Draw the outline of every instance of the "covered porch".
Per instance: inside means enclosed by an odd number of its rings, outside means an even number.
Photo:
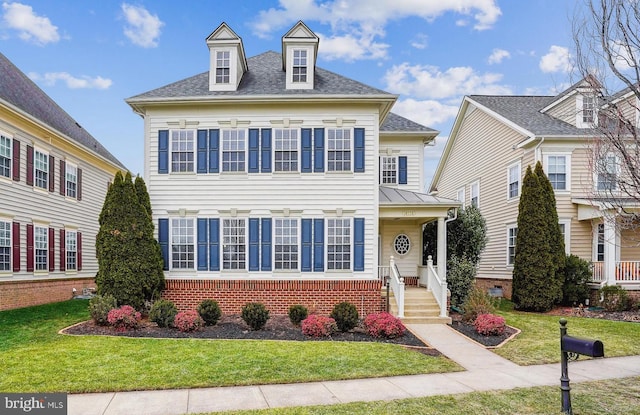
[[[384,285],[388,283],[392,314],[407,321],[426,322],[425,316],[435,317],[434,322],[440,319],[448,320],[448,291],[447,287],[445,261],[434,267],[432,262],[423,257],[423,225],[436,220],[438,224],[437,239],[438,257],[446,258],[446,224],[450,210],[460,207],[460,202],[411,191],[388,187],[380,186],[379,199],[378,276]]]

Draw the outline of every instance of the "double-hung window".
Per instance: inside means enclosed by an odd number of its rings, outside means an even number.
[[[299,254],[298,248],[299,244],[298,229],[298,219],[275,219],[274,223],[275,249],[275,270],[298,270]]]
[[[597,190],[602,191],[608,191],[617,190],[618,172],[618,161],[616,156],[612,154],[607,154],[598,161],[596,166],[597,176]]]
[[[299,144],[298,129],[275,129],[274,131],[275,171],[284,172],[298,172],[299,148]]]
[[[565,155],[547,155],[545,157],[547,174],[548,178],[551,183],[554,190],[569,190],[568,184],[569,170],[568,161],[569,157]]]
[[[9,271],[11,264],[11,223],[7,221],[0,221],[0,271]]]
[[[521,166],[519,162],[508,167],[508,199],[512,199],[518,197],[520,192],[520,186]]]
[[[191,218],[173,218],[171,221],[171,263],[172,269],[194,269],[195,259],[195,253],[194,244],[195,240],[194,225],[194,220]]]
[[[35,149],[34,154],[34,175],[35,179],[34,183],[36,187],[39,187],[45,189],[49,188],[49,155]]]
[[[328,171],[351,171],[352,139],[351,129],[331,128],[327,130],[328,160]]]
[[[77,196],[77,185],[78,181],[77,176],[77,167],[66,163],[65,166],[65,188],[66,196],[74,198],[78,197]]]
[[[216,84],[230,84],[230,51],[216,51],[216,59],[215,80]]]
[[[246,226],[245,219],[223,219],[223,224],[222,228],[223,234],[223,247],[222,251],[223,255],[223,269],[228,270],[246,270]]]
[[[381,165],[380,174],[380,184],[398,184],[398,158],[394,156],[381,156],[381,160],[380,165]]]
[[[246,162],[246,135],[245,130],[239,129],[222,130],[222,170],[225,172],[245,172]]]
[[[194,172],[194,151],[195,147],[194,143],[195,139],[195,130],[190,129],[186,130],[171,130],[171,172]]]
[[[11,174],[12,154],[12,140],[4,136],[0,136],[0,175],[8,178]]]
[[[470,204],[475,207],[479,209],[480,197],[480,186],[479,181],[475,181],[477,182],[473,182],[470,186]]]
[[[34,227],[34,243],[35,265],[35,271],[46,271],[48,268],[48,228],[44,227]]]
[[[513,265],[515,261],[516,244],[517,232],[517,226],[509,226],[507,229],[507,265]]]
[[[65,231],[65,241],[66,263],[66,271],[73,271],[77,270],[77,231]]]
[[[294,83],[303,83],[307,82],[307,67],[308,65],[307,50],[302,49],[302,50],[297,49],[293,51],[293,65],[292,67],[293,71],[293,75],[292,79]]]
[[[459,189],[458,188],[456,196],[456,200],[460,201],[464,206],[465,198],[465,188],[463,187]]]
[[[592,124],[595,120],[595,97],[592,95],[582,95],[582,120],[583,124],[587,125]]]
[[[337,219],[327,219],[327,269],[332,270],[347,270],[351,269],[351,219],[335,218]]]

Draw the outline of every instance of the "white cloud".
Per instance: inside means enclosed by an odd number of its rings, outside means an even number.
[[[432,66],[416,65],[412,66],[407,63],[393,66],[385,75],[386,89],[392,92],[421,98],[438,99],[453,98],[471,94],[512,94],[511,88],[498,83],[502,80],[502,75],[495,73],[478,74],[470,67],[452,67],[443,72],[438,67]]]
[[[161,29],[164,24],[157,15],[153,15],[142,6],[136,6],[125,3],[123,3],[121,7],[128,25],[124,29],[124,34],[136,45],[146,48],[157,47],[159,38]]]
[[[4,11],[3,20],[4,24],[9,28],[17,30],[21,39],[40,45],[44,45],[48,43],[54,43],[60,40],[57,26],[53,25],[48,17],[39,16],[34,12],[31,6],[15,2],[10,4],[5,2],[2,5]]]
[[[46,85],[54,86],[59,81],[64,82],[69,89],[108,89],[112,84],[112,80],[110,79],[99,76],[93,78],[88,76],[75,77],[66,72],[50,72],[42,75],[33,72],[28,74],[33,81],[41,81]]]
[[[568,73],[571,69],[571,56],[568,48],[554,45],[549,48],[549,52],[542,57],[539,64],[540,69],[546,73],[561,72]]]
[[[373,36],[355,36],[351,34],[347,34],[342,36],[325,37],[324,35],[319,35],[322,46],[322,56],[328,60],[341,59],[346,61],[350,61],[366,59],[382,59],[386,57],[387,51],[390,45],[383,43],[373,41]]]
[[[422,33],[417,33],[413,39],[410,43],[414,48],[421,49],[425,49],[428,45],[428,37],[427,35]]]
[[[458,105],[446,105],[434,100],[417,100],[409,98],[410,99],[398,100],[393,107],[393,112],[426,126],[433,128],[433,125],[447,122],[451,120],[456,116],[458,109]]]
[[[496,48],[492,52],[488,59],[488,63],[491,64],[499,64],[506,58],[510,58],[511,56],[509,52],[505,50]]]

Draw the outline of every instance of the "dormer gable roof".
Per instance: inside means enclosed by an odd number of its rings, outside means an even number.
[[[319,38],[303,21],[298,21],[282,38],[282,61],[283,69],[286,70],[287,64],[286,43],[310,43],[315,44],[313,62],[315,63],[317,59],[318,46],[319,42]]]
[[[595,77],[591,75],[588,75],[575,83],[565,90],[560,93],[543,108],[539,111],[542,113],[545,113],[563,102],[567,99],[584,90],[591,90],[600,88],[600,84]]]
[[[238,49],[238,53],[242,68],[242,72],[246,72],[248,69],[247,61],[242,40],[224,21],[206,38],[206,43],[210,49],[216,46],[236,46]]]

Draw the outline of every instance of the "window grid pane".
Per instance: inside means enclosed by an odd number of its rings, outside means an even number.
[[[275,171],[298,171],[298,129],[277,129],[274,131],[275,165]]]
[[[66,170],[65,176],[66,178],[66,196],[75,198],[77,193],[77,167],[67,164],[65,168]]]
[[[381,165],[382,177],[382,184],[397,184],[397,157],[393,157],[383,156]]]
[[[172,219],[171,226],[172,267],[174,269],[194,269],[195,260],[194,249],[194,221],[190,218],[181,218],[177,219]]]
[[[597,186],[597,190],[617,190],[617,161],[616,157],[612,155],[608,155],[600,162],[598,167]]]
[[[327,268],[338,270],[342,269],[347,270],[351,268],[351,238],[350,219],[327,219],[328,224],[327,229],[328,233],[327,238],[327,249],[328,253]]]
[[[246,269],[246,246],[245,223],[245,219],[223,219],[223,269],[242,270]]]
[[[171,168],[172,172],[194,172],[194,138],[195,134],[194,130],[172,130],[171,135]]]
[[[230,83],[230,51],[218,51],[216,54],[216,83],[221,83],[226,84]]]
[[[35,227],[34,232],[34,240],[35,262],[35,269],[40,271],[48,269],[48,229],[43,227]]]
[[[519,194],[520,167],[518,164],[509,168],[509,198],[513,198],[518,196]]]
[[[555,190],[566,190],[566,156],[548,156],[548,178],[552,185]]]
[[[45,189],[48,189],[48,174],[49,170],[48,155],[40,152],[36,150],[34,153],[35,186]]]
[[[222,163],[223,171],[234,172],[245,172],[245,153],[246,147],[245,130],[224,130],[222,136]]]
[[[293,79],[292,77],[293,82],[307,82],[307,50],[294,50],[294,54],[293,65]]]
[[[11,251],[11,222],[0,222],[0,271],[10,271]]]
[[[517,228],[513,227],[508,229],[508,262],[509,266],[514,264],[515,256],[516,242],[517,232]]]
[[[328,129],[328,171],[351,171],[351,130],[347,129]]]
[[[590,123],[594,121],[594,111],[595,105],[593,96],[583,96],[583,108],[582,115],[583,123]]]
[[[77,269],[77,233],[74,231],[67,231],[65,236],[66,254],[66,269],[69,271]]]
[[[275,269],[280,270],[298,270],[298,223],[296,219],[276,219],[274,228],[275,236]]]
[[[0,176],[10,177],[11,162],[12,152],[12,141],[8,138],[0,135]]]

